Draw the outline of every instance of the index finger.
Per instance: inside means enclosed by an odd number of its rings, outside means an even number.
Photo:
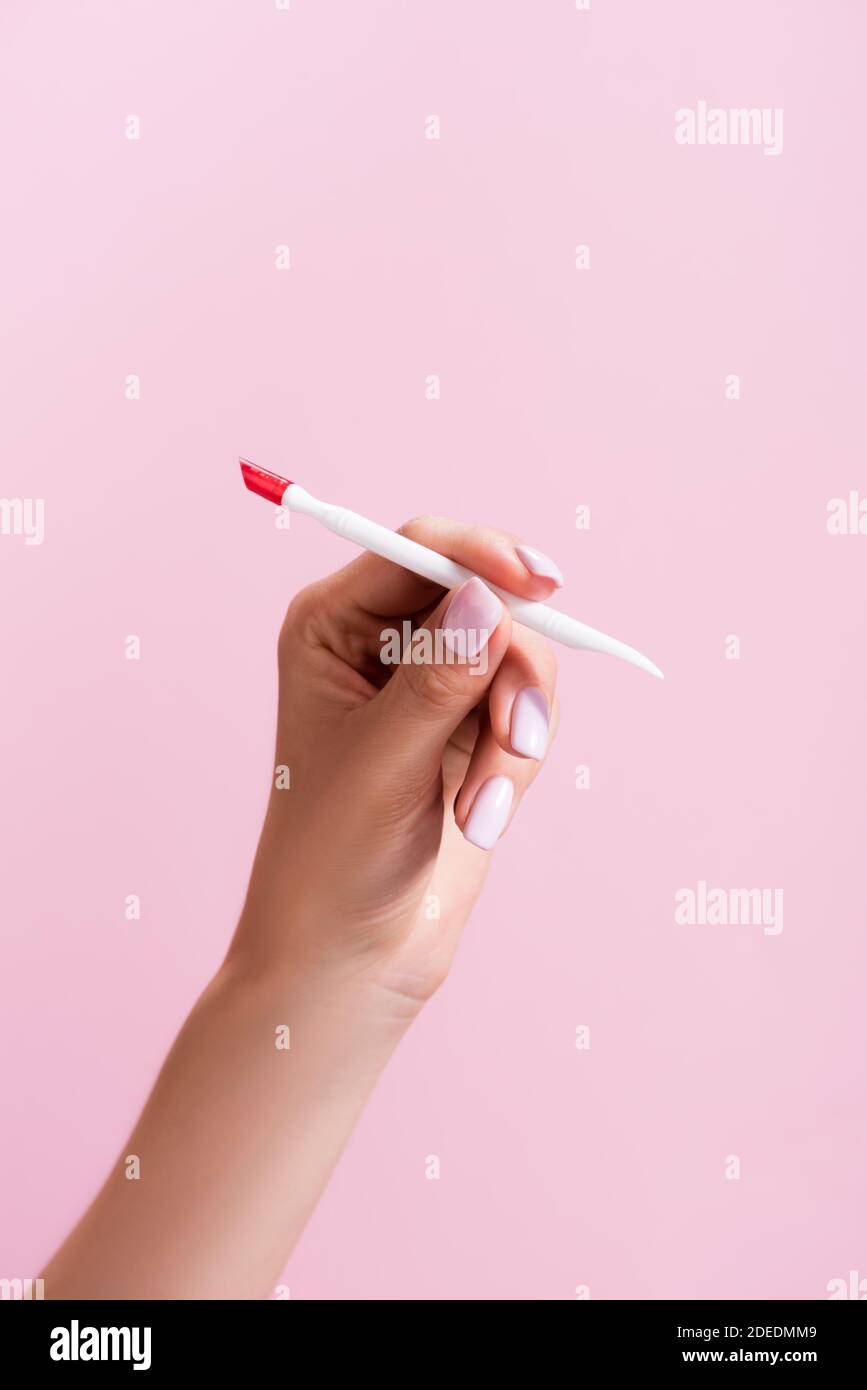
[[[514,595],[532,600],[546,599],[563,581],[557,565],[541,552],[525,545],[512,534],[493,528],[462,523],[449,518],[432,516],[413,519],[398,529],[400,534],[452,560],[472,573]],[[332,577],[328,588],[338,601],[377,617],[414,613],[434,602],[443,591],[442,586],[421,577],[393,562],[367,552],[352,562]]]

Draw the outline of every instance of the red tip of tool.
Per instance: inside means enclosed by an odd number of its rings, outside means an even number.
[[[240,466],[245,485],[251,491],[278,505],[282,502],[283,495],[291,481],[257,466],[241,458]]]

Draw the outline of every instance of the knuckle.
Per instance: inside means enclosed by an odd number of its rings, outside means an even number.
[[[512,644],[527,670],[532,674],[545,691],[553,691],[556,684],[557,664],[555,653],[548,639],[526,628],[513,629]]]
[[[455,704],[463,687],[463,678],[459,667],[431,663],[429,664],[409,664],[404,669],[406,674],[404,683],[409,699],[421,707],[436,711],[444,710]]]
[[[307,640],[312,636],[315,616],[319,609],[315,585],[309,585],[295,594],[289,604],[281,628],[278,641],[278,650],[282,651],[294,642]]]
[[[414,517],[403,523],[398,529],[398,534],[411,539],[416,539],[421,535],[427,534],[438,523],[443,519],[427,513]]]
[[[513,533],[488,526],[482,525],[473,528],[474,539],[481,545],[493,552],[504,552],[511,560],[516,543],[520,543],[519,538]]]
[[[557,672],[556,657],[547,642],[537,655],[540,676],[542,680],[544,688],[551,692],[552,696],[556,684]]]

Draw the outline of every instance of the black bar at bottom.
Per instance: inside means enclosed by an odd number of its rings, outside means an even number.
[[[383,1324],[367,1302],[358,1325],[347,1301],[331,1305],[327,1325],[315,1304],[304,1300],[256,1302],[45,1302],[20,1300],[0,1303],[0,1370],[68,1375],[83,1372],[91,1377],[107,1366],[115,1374],[161,1375],[187,1371],[224,1377],[233,1373],[282,1367],[287,1379],[321,1369],[332,1374],[342,1354],[356,1373],[364,1370],[388,1377],[413,1375],[412,1366],[429,1372],[440,1362],[444,1373],[467,1369],[478,1356],[491,1371],[491,1349],[510,1357],[516,1345],[569,1354],[572,1369],[642,1370],[649,1374],[706,1367],[786,1369],[795,1366],[822,1371],[863,1372],[866,1321],[864,1308],[834,1301],[701,1302],[575,1301],[564,1315],[550,1318],[540,1346],[537,1311],[523,1329],[511,1313],[508,1331],[488,1330],[483,1300],[472,1303],[472,1320],[414,1315],[406,1305]],[[452,1339],[455,1330],[461,1335],[461,1353]]]

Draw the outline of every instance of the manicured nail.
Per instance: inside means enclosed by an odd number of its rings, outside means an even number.
[[[524,565],[533,575],[546,578],[554,581],[556,587],[562,587],[564,581],[563,576],[558,566],[548,557],[536,549],[524,545],[516,547],[516,552]]]
[[[443,639],[450,650],[462,657],[475,657],[485,645],[499,622],[502,614],[502,605],[496,595],[476,576],[465,582],[455,594],[443,620]]]
[[[549,719],[547,702],[542,692],[535,688],[525,688],[519,692],[514,701],[511,718],[510,739],[513,750],[517,753],[537,760],[543,757],[547,747]]]
[[[496,844],[506,826],[513,798],[514,788],[510,779],[502,774],[490,778],[481,786],[474,799],[463,833],[466,839],[483,850],[489,850]]]

